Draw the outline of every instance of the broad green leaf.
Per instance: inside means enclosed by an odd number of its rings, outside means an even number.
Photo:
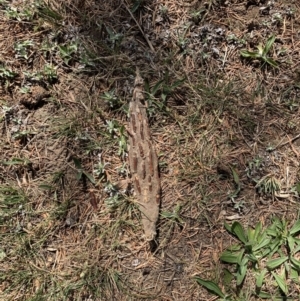
[[[253,228],[249,227],[248,226],[247,233],[248,241],[251,242],[252,245],[255,241],[255,230]]]
[[[241,267],[240,268],[236,275],[236,282],[238,286],[242,284],[244,280],[246,275],[247,269],[247,268],[243,266]]]
[[[263,232],[259,231],[261,232],[256,232],[256,229],[255,232],[255,238],[258,243],[259,243],[266,239],[267,237],[267,232],[265,229]]]
[[[195,280],[201,285],[211,292],[220,297],[223,298],[225,297],[225,295],[218,286],[218,285],[211,281],[209,281],[202,279],[198,277],[195,277]]]
[[[254,238],[255,240],[259,240],[259,238],[262,228],[262,223],[260,222],[258,222],[255,227],[255,231]],[[266,233],[265,231],[264,234]]]
[[[65,46],[58,46],[59,49],[62,55],[65,56],[69,55],[68,50],[69,49]]]
[[[228,251],[235,252],[239,251],[241,249],[241,245],[239,244],[234,244],[230,246],[227,248]]]
[[[300,220],[298,220],[293,226],[290,230],[289,233],[292,235],[297,234],[295,233],[300,232]]]
[[[261,288],[264,282],[264,279],[267,272],[267,269],[263,269],[265,270],[262,270],[260,274],[256,277],[256,286],[259,288]]]
[[[236,221],[232,224],[231,228],[233,233],[237,236],[239,240],[245,244],[247,241],[247,237],[246,239],[245,233],[243,228],[239,222]]]
[[[231,166],[231,170],[235,184],[239,187],[240,186],[240,182],[238,174],[236,170],[232,167]]]
[[[94,177],[90,174],[84,171],[83,172],[83,173],[89,180],[92,184],[95,184],[96,183]]]
[[[81,163],[79,159],[75,157],[72,157],[74,163],[76,168],[78,169],[82,169]]]
[[[220,259],[220,260],[224,262],[237,264],[239,261],[239,257],[241,253],[244,254],[242,253],[244,252],[234,253],[230,252],[226,250],[221,254]]]
[[[268,238],[265,239],[255,246],[254,245],[253,250],[254,252],[260,250],[260,249],[265,247],[266,246],[270,244],[271,240]]]
[[[291,270],[290,275],[291,279],[298,284],[299,284],[299,274],[297,270],[292,267]]]
[[[282,257],[269,260],[266,264],[267,268],[270,270],[272,270],[278,267],[283,264],[287,259],[288,261],[288,257],[286,256],[284,257]]]
[[[256,263],[258,262],[258,260],[254,254],[249,254],[248,257],[251,262]]]
[[[254,52],[246,50],[241,50],[240,53],[242,57],[249,58],[260,58],[260,55],[256,52]]]
[[[161,86],[164,81],[164,79],[159,81],[158,81],[151,90],[151,93],[154,97],[155,95]]]
[[[294,255],[295,254],[300,251],[300,245],[296,245],[298,246],[293,250]]]
[[[253,241],[251,242],[247,242],[245,245],[245,251],[248,253],[252,253],[253,249]]]
[[[76,179],[79,180],[83,177],[82,176],[83,173],[81,169],[80,172],[79,170],[76,176]]]
[[[267,55],[275,40],[276,39],[275,36],[270,36],[272,37],[269,37],[263,50],[263,55],[265,56]]]
[[[274,277],[278,285],[283,292],[284,294],[288,294],[288,291],[286,282],[284,278],[282,278],[284,277],[276,274],[277,273],[272,272],[272,274]]]
[[[225,287],[228,287],[233,279],[234,279],[234,276],[229,270],[225,268],[224,270],[223,283]]]
[[[224,226],[227,231],[232,234],[233,234],[232,230],[232,226],[225,222],[224,221]]]
[[[272,298],[271,294],[267,293],[268,292],[261,291],[258,295],[259,298],[265,299],[272,300]]]
[[[276,228],[280,230],[280,231],[284,231],[284,226],[286,225],[286,221],[283,219],[284,220],[280,220],[277,216],[274,220],[274,221]]]
[[[238,254],[237,260],[238,260],[237,264],[242,265],[243,264],[243,260],[246,258],[243,258],[245,250],[243,248]]]
[[[241,266],[247,266],[248,262],[249,262],[249,258],[248,257],[244,257],[241,261]]]
[[[270,248],[265,248],[267,249],[262,250],[262,253],[260,255],[261,258],[263,258],[270,254],[271,251]]]
[[[248,258],[243,258],[242,262],[238,270],[237,275],[237,284],[238,286],[241,285],[244,280],[244,279],[246,275],[247,270]]]
[[[300,271],[300,261],[298,260],[292,256],[290,256],[290,260],[294,267],[297,271]]]
[[[294,237],[294,240],[297,245],[300,245],[300,239],[296,237]]]
[[[295,242],[294,238],[292,236],[288,236],[287,238],[287,242],[290,250],[293,251],[294,250]]]
[[[275,68],[278,68],[278,63],[276,61],[269,57],[265,57],[264,60],[270,65]]]
[[[278,233],[275,229],[269,229],[271,228],[267,229],[267,234],[273,237],[277,237]]]
[[[268,247],[270,249],[269,256],[270,254],[270,258],[274,253],[276,253],[280,247],[281,243],[281,240],[277,238],[275,238],[274,240],[273,238],[273,242],[272,240]]]

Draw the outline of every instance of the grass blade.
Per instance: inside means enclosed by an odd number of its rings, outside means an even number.
[[[274,60],[272,58],[266,57],[263,59],[270,65],[275,68],[278,68],[278,63]]]
[[[263,50],[263,56],[266,56],[267,55],[275,40],[275,36],[272,36],[269,38],[268,39],[265,46]]]
[[[83,172],[83,173],[93,185],[94,184],[96,183],[94,177],[90,174],[84,171]]]
[[[240,53],[242,57],[247,58],[258,58],[261,56],[256,52],[254,52],[246,50],[241,50]]]
[[[195,277],[195,279],[198,283],[199,284],[206,288],[207,290],[220,297],[223,298],[225,297],[224,293],[221,290],[218,286],[218,285],[211,281],[209,281],[202,279],[198,277]]]

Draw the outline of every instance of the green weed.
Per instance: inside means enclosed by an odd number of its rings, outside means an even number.
[[[273,195],[277,192],[280,191],[281,187],[280,181],[273,175],[271,174],[269,174],[260,179],[257,183],[255,187],[256,187],[259,193],[267,195]]]
[[[18,75],[19,74],[13,71],[9,68],[6,67],[2,65],[0,65],[0,83],[4,84],[5,87],[8,88],[12,80],[16,78]]]
[[[77,43],[69,43],[71,44],[62,45],[58,45],[58,47],[59,53],[63,61],[68,65],[71,60],[73,59],[74,55],[78,52],[78,48]]]
[[[17,43],[14,45],[14,49],[16,53],[16,58],[22,58],[26,60],[28,59],[28,56],[30,48],[35,45],[34,44],[33,41],[29,40],[25,40],[25,41]]]
[[[257,51],[255,51],[241,50],[241,56],[245,58],[256,59],[258,59],[264,63],[262,64],[268,64],[273,67],[276,68],[278,68],[278,63],[268,56],[268,54],[276,38],[273,36],[271,36],[267,41],[264,47],[262,44],[261,44],[257,46]]]
[[[95,184],[95,180],[93,176],[87,172],[82,168],[81,162],[78,158],[74,157],[73,156],[73,161],[77,170],[77,174],[76,176],[77,180],[83,180],[81,179],[86,178],[93,184]]]
[[[264,299],[272,299],[275,289],[278,299],[281,296],[289,296],[292,286],[299,284],[299,279],[300,263],[299,259],[300,251],[300,240],[298,236],[300,232],[300,220],[289,228],[287,221],[274,217],[270,226],[264,229],[260,221],[254,228],[250,227],[246,230],[237,222],[235,222],[231,225],[225,224],[225,229],[239,241],[237,244],[232,245],[221,254],[220,260],[235,267],[234,272],[226,271],[225,276],[230,279],[229,283],[234,279],[236,284],[235,295],[226,293],[221,290],[216,283],[197,277],[195,279],[198,283],[214,294],[221,298],[220,300],[240,300],[240,295],[243,290],[246,277],[255,277],[255,289],[251,294]]]
[[[31,21],[33,18],[35,12],[31,9],[33,8],[25,8],[21,11],[17,10],[19,9],[15,7],[6,7],[5,14],[8,19],[14,19],[18,21]],[[6,4],[5,1],[4,4]]]

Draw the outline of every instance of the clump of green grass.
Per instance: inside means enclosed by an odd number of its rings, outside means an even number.
[[[233,265],[234,269],[231,273],[227,268],[223,279],[227,284],[228,293],[223,292],[215,282],[205,280],[200,277],[194,278],[198,283],[220,298],[219,300],[241,300],[240,297],[244,294],[245,288],[245,279],[252,277],[255,281],[255,286],[252,290],[251,295],[256,296],[260,298],[269,300],[273,298],[289,297],[294,288],[299,286],[299,279],[300,263],[299,259],[300,251],[300,242],[299,238],[300,228],[300,221],[295,222],[291,227],[287,221],[274,217],[270,226],[264,229],[261,222],[257,223],[254,229],[250,227],[246,230],[242,227],[240,223],[235,222],[231,225],[225,224],[226,230],[233,236],[238,239],[238,243],[230,246],[221,254],[220,259],[222,262]],[[236,288],[232,284],[235,282]]]

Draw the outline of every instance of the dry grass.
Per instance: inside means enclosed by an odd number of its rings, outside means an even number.
[[[175,1],[171,0],[141,1],[63,1],[36,2],[32,1],[0,1],[0,50],[1,159],[0,174],[0,300],[216,300],[193,281],[194,274],[222,283],[222,266],[218,260],[219,255],[231,242],[223,227],[223,220],[236,218],[246,226],[261,221],[267,224],[271,215],[285,216],[289,221],[298,218],[298,194],[290,192],[299,182],[299,105],[298,101],[299,83],[298,56],[299,6],[283,0],[275,1],[268,14],[262,10],[264,1],[248,1],[248,5],[241,1]],[[119,144],[123,127],[127,122],[128,101],[131,97],[136,66],[140,69],[146,83],[150,123],[159,158],[163,192],[157,248],[151,249],[144,238],[135,198],[113,187],[130,176],[125,147]],[[263,43],[273,34],[277,37],[270,54],[279,64],[278,70],[255,61],[240,59],[240,49],[254,49],[259,43]],[[271,174],[280,184],[282,198],[257,193],[256,182]],[[241,190],[235,197],[228,198],[237,190],[229,168],[234,168],[239,175]],[[259,300],[250,294],[243,300]]]

